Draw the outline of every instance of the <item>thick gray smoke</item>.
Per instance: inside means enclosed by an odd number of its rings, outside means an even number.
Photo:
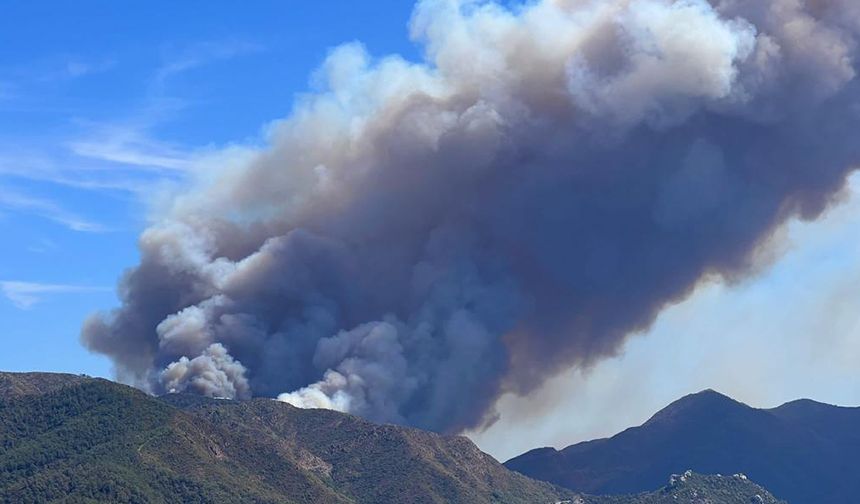
[[[142,262],[121,280],[122,308],[90,319],[82,330],[85,345],[114,359],[120,378],[154,392],[181,390],[226,397],[270,396],[298,405],[336,408],[372,418],[450,432],[479,425],[492,417],[494,400],[503,392],[526,393],[563,368],[590,364],[617,351],[629,333],[646,328],[666,304],[683,299],[704,276],[738,277],[750,271],[757,248],[789,217],[815,218],[831,202],[860,158],[860,92],[856,77],[860,3],[850,0],[544,0],[513,7],[465,0],[422,0],[411,23],[413,37],[426,47],[426,62],[415,64],[393,56],[374,62],[354,43],[334,50],[319,73],[325,88],[300,100],[293,115],[272,127],[269,148],[213,164],[194,190],[176,199],[166,217],[141,235]]]

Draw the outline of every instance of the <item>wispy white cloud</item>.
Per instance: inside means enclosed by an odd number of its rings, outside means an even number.
[[[196,43],[178,52],[154,71],[146,99],[146,105],[123,120],[94,124],[83,123],[92,130],[82,138],[76,139],[65,144],[73,154],[85,158],[149,170],[186,171],[192,167],[201,149],[183,148],[154,138],[150,132],[159,125],[168,121],[188,106],[188,101],[171,95],[166,91],[169,80],[183,73],[215,63],[263,50],[263,46],[252,42],[240,40],[221,41]]]
[[[179,56],[171,59],[165,63],[156,71],[153,81],[156,93],[162,89],[168,79],[184,72],[198,68],[214,62],[228,60],[241,55],[262,51],[264,47],[256,43],[240,40],[227,40],[225,41],[212,41],[195,44],[180,52]]]
[[[66,60],[61,69],[61,74],[68,78],[73,79],[100,73],[105,72],[111,69],[117,64],[113,59],[107,59],[99,61],[89,61],[73,58]]]
[[[68,146],[72,153],[81,157],[149,169],[185,171],[192,166],[192,154],[167,144],[148,138],[141,131],[126,127],[112,126],[106,128],[98,137],[70,142]]]
[[[36,60],[12,66],[4,66],[2,70],[6,84],[9,88],[13,87],[22,91],[20,97],[37,92],[33,87],[39,85],[51,85],[106,72],[117,66],[113,58],[92,58],[66,54],[56,54]],[[29,88],[31,93],[24,92]]]
[[[248,41],[231,39],[192,44],[183,48],[171,48],[161,65],[153,69],[147,89],[137,102],[143,105],[128,111],[122,116],[96,121],[81,117],[69,118],[75,132],[55,138],[44,138],[29,147],[18,145],[0,146],[0,181],[24,180],[91,191],[109,192],[121,197],[132,196],[151,202],[153,194],[169,190],[186,178],[187,172],[201,165],[201,160],[209,158],[219,150],[213,146],[192,146],[163,141],[154,133],[161,126],[173,120],[189,107],[189,101],[169,93],[170,80],[186,72],[209,65],[263,50],[264,46]],[[38,64],[36,68],[24,68],[12,72],[17,79],[28,82],[77,78],[106,71],[116,65],[114,60],[68,56],[54,57]],[[103,227],[64,209],[58,202],[5,192],[0,188],[0,207],[15,212],[28,211],[80,231],[102,231]],[[17,88],[0,81],[0,102],[7,92],[12,93]]]
[[[111,289],[104,287],[84,286],[80,285],[54,284],[16,281],[0,281],[0,292],[14,305],[20,309],[29,309],[43,300],[46,296],[58,294],[91,293],[108,291]]]
[[[149,195],[163,184],[163,179],[168,175],[158,170],[154,173],[150,170],[133,165],[129,166],[117,166],[117,163],[101,162],[93,158],[81,159],[73,153],[64,155],[60,153],[49,157],[46,153],[37,154],[17,153],[13,156],[0,155],[0,178],[24,180],[90,191],[124,193],[141,196]],[[0,147],[0,152],[13,150]]]
[[[45,84],[59,83],[107,72],[116,66],[116,61],[112,59],[89,59],[76,56],[59,55],[38,63],[28,65],[19,70],[18,74],[23,81]]]
[[[97,233],[110,231],[107,227],[79,216],[64,208],[54,201],[19,193],[0,187],[0,208],[5,208],[12,211],[32,214],[55,222],[75,231]]]

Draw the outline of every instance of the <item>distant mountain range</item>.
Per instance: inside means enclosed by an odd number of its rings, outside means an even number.
[[[778,503],[765,489],[740,476],[704,476],[690,472],[674,475],[666,486],[667,472],[652,487],[660,490],[629,496],[594,497],[577,493],[508,470],[464,437],[450,437],[392,425],[377,425],[347,414],[321,410],[302,410],[271,400],[229,401],[180,394],[154,398],[135,389],[104,380],[72,375],[0,373],[0,504],[107,502],[116,503],[370,503],[515,503],[628,504],[709,503],[713,504]]]
[[[756,409],[708,389],[678,400],[656,414],[641,426],[628,429],[610,438],[576,444],[563,449],[543,448],[533,450],[508,461],[506,466],[523,474],[577,491],[599,494],[626,494],[652,489],[663,481],[666,474],[691,469],[700,473],[723,474],[744,473],[770,490],[778,497],[792,504],[843,504],[860,502],[860,408],[837,407],[808,400],[794,401],[773,409]]]

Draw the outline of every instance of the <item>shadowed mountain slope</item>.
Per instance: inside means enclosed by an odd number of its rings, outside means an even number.
[[[657,413],[641,426],[628,429],[612,437],[572,445],[560,451],[552,448],[536,449],[508,461],[506,466],[529,476],[558,484],[577,491],[600,494],[623,494],[644,491],[660,483],[667,473],[677,473],[689,468],[700,473],[723,474],[745,473],[780,497],[794,504],[834,504],[858,501],[860,482],[856,477],[860,468],[860,408],[842,408],[805,400],[797,401],[769,410],[753,408],[710,390],[679,399]]]

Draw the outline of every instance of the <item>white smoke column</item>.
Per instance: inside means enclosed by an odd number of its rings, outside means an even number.
[[[705,275],[741,276],[753,269],[755,250],[790,216],[814,218],[828,205],[860,158],[854,133],[860,126],[860,95],[855,76],[860,13],[849,0],[546,0],[508,7],[487,1],[425,0],[416,5],[411,35],[427,49],[424,63],[411,63],[395,56],[373,61],[357,43],[334,49],[319,73],[326,89],[302,98],[291,116],[271,126],[266,150],[226,151],[222,163],[214,159],[193,190],[177,197],[165,217],[141,236],[141,263],[121,281],[122,308],[87,320],[81,336],[86,346],[113,358],[120,378],[152,391],[189,390],[209,395],[278,397],[297,406],[338,408],[371,418],[451,432],[492,421],[494,400],[503,392],[526,393],[563,368],[586,365],[617,352],[628,334],[647,327],[665,305],[685,297]]]
[[[200,355],[190,360],[186,357],[182,357],[176,362],[170,363],[161,374],[160,379],[166,389],[172,393],[190,391],[209,397],[224,398],[250,398],[250,390],[245,375],[245,369],[230,356],[222,345],[215,343],[204,349]]]

